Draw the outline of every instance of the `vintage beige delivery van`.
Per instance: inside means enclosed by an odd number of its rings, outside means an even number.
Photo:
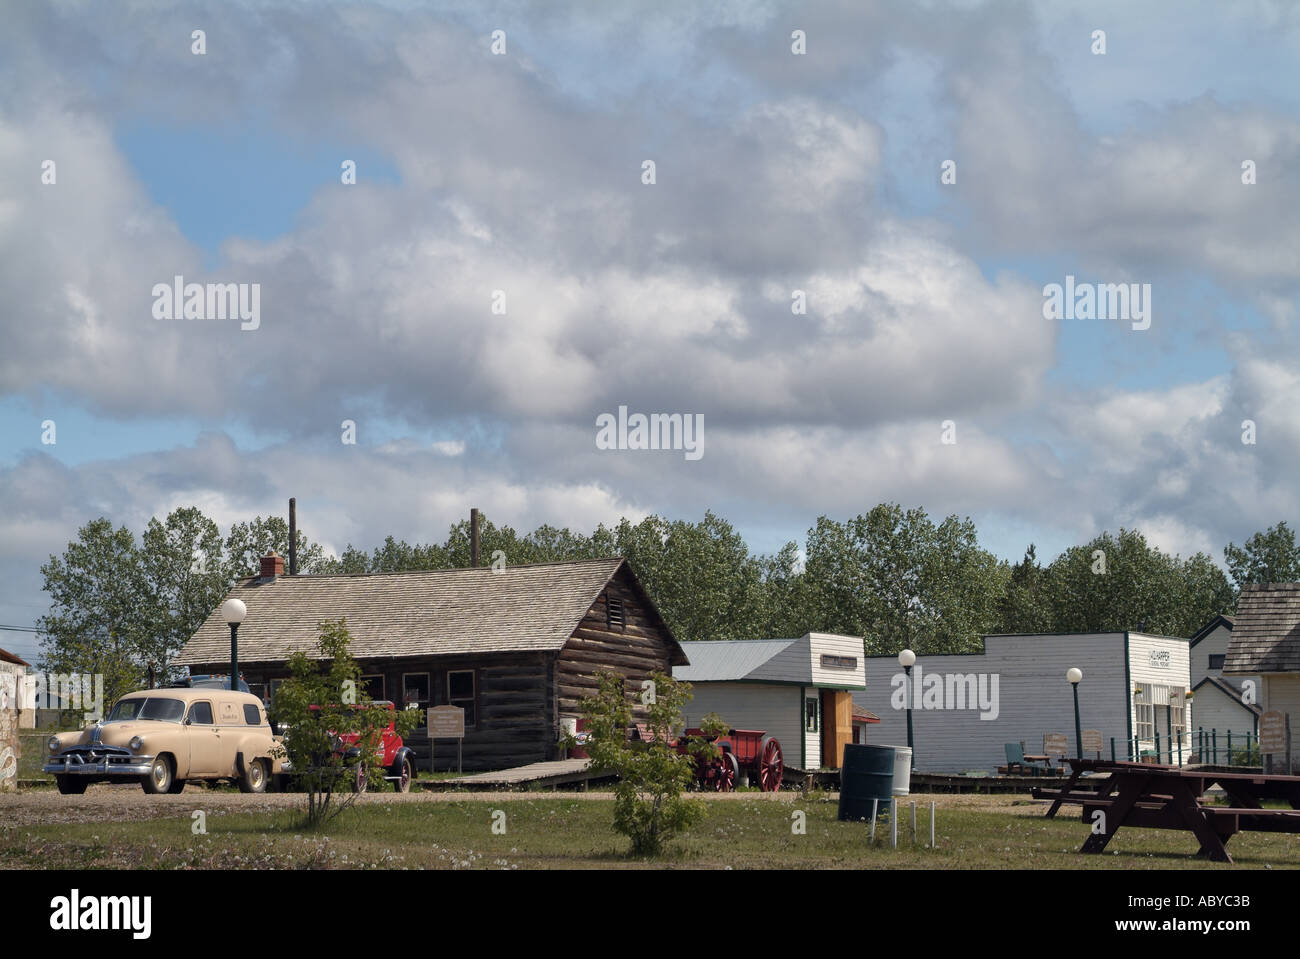
[[[180,793],[188,780],[233,780],[243,792],[264,792],[272,778],[281,772],[281,757],[261,700],[249,693],[215,688],[168,688],[132,692],[117,701],[107,718],[81,731],[52,735],[47,742],[48,756],[43,770],[54,775],[61,794],[80,794],[93,782],[126,783],[139,781],[146,793]]]

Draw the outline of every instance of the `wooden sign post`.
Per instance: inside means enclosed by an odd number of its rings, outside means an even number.
[[[457,771],[463,772],[462,761],[463,757],[464,711],[462,707],[444,705],[428,708],[427,713],[428,731],[431,743],[431,771],[436,771],[434,760],[436,740],[440,738],[446,739],[455,738],[458,742],[458,756]]]
[[[1273,754],[1284,753],[1287,758],[1287,774],[1291,774],[1291,758],[1289,716],[1277,710],[1271,710],[1262,714],[1259,721],[1259,747],[1262,756],[1267,756],[1268,772],[1272,770]]]
[[[1102,746],[1102,735],[1100,730],[1084,729],[1081,736],[1082,746],[1082,752],[1086,754],[1094,752],[1099,760],[1101,758]]]
[[[1058,759],[1064,757],[1068,754],[1068,742],[1066,734],[1056,733],[1045,733],[1043,737],[1043,754],[1049,757]]]

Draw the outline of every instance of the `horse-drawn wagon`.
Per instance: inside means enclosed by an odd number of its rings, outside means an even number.
[[[776,738],[761,730],[731,729],[728,733],[713,740],[720,753],[711,760],[696,758],[696,777],[701,786],[729,792],[735,788],[743,771],[749,775],[750,783],[765,791],[779,790],[783,775],[783,756],[780,744]],[[685,737],[676,741],[676,749],[683,754],[689,753],[688,740],[707,738],[701,729],[691,728],[685,731]]]

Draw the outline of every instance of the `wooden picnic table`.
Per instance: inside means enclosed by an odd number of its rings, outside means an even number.
[[[1197,855],[1207,855],[1212,861],[1232,862],[1224,843],[1241,830],[1300,833],[1300,777],[1193,769],[1146,763],[1068,759],[1073,774],[1058,788],[1034,788],[1034,797],[1053,799],[1047,815],[1052,818],[1063,803],[1082,805],[1081,821],[1088,823],[1101,822],[1102,828],[1089,835],[1079,852],[1100,854],[1122,826],[1181,829],[1192,832],[1201,843]],[[1229,806],[1208,805],[1202,797],[1214,784],[1224,789]],[[1290,809],[1263,809],[1263,801],[1287,801]],[[1093,819],[1101,811],[1103,819]]]

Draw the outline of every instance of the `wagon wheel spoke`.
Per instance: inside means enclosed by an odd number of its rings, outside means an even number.
[[[717,764],[717,774],[715,782],[715,789],[720,792],[734,791],[738,772],[738,765],[733,753],[724,753],[720,758]]]
[[[778,791],[783,777],[783,759],[779,743],[774,737],[765,737],[760,747],[759,754],[757,760],[760,785],[764,791]]]

